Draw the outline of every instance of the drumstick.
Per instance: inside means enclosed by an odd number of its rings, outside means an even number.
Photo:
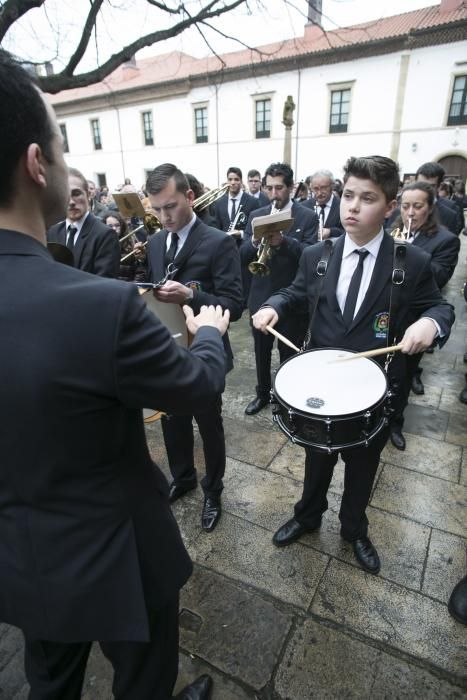
[[[277,338],[284,343],[284,344],[293,349],[298,353],[300,352],[300,349],[296,346],[293,343],[280,333],[273,327],[269,325],[266,325],[266,330]]]
[[[328,364],[350,361],[355,359],[372,357],[389,353],[399,351],[403,348],[402,344],[398,344],[393,346],[381,348],[376,349],[354,354],[328,361]]]

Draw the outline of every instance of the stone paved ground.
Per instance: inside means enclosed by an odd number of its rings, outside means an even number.
[[[463,236],[460,263],[446,293],[456,308],[457,320],[447,347],[423,359],[426,395],[412,398],[406,421],[407,449],[403,454],[389,446],[384,451],[369,510],[370,534],[382,557],[380,576],[365,574],[355,563],[350,547],[339,538],[338,508],[343,486],[342,464],[336,468],[329,499],[329,509],[319,531],[280,551],[270,541],[274,530],[287,519],[300,492],[303,466],[302,449],[292,445],[272,424],[270,408],[249,419],[243,414],[255,383],[251,342],[246,318],[235,324],[231,331],[237,366],[229,377],[224,399],[228,462],[223,500],[224,514],[218,528],[210,535],[200,529],[201,492],[200,488],[175,505],[175,513],[195,565],[195,573],[181,595],[181,667],[178,688],[206,670],[215,678],[214,700],[298,700],[342,698],[416,700],[467,698],[467,629],[448,616],[446,604],[452,587],[465,574],[467,537],[467,454],[466,407],[457,400],[467,369],[462,356],[467,347],[467,308],[459,292],[466,275],[467,239]],[[22,640],[17,630],[0,624],[0,700],[24,700],[28,691],[22,668]],[[97,648],[93,649],[82,700],[111,699],[109,667]],[[147,429],[152,454],[167,472],[167,466],[159,424]],[[202,470],[202,449],[197,438],[196,459]]]

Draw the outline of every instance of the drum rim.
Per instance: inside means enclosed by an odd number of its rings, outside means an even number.
[[[294,412],[294,414],[305,418],[311,416],[321,421],[331,420],[347,420],[361,416],[367,411],[371,411],[377,408],[387,400],[389,389],[388,377],[386,373],[379,363],[372,358],[361,358],[368,360],[378,367],[382,373],[385,381],[385,391],[381,397],[374,403],[364,409],[352,413],[324,414],[318,414],[311,411],[306,412],[295,407],[279,395],[276,389],[276,378],[282,368],[292,360],[299,356],[298,354],[289,358],[281,364],[274,378],[272,391],[273,399],[285,408],[286,407]],[[328,350],[349,352],[356,355],[360,351],[349,350],[346,348],[330,347],[311,348],[300,353],[300,355],[304,355],[313,352]]]

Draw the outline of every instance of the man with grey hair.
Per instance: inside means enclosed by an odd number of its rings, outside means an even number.
[[[322,169],[315,172],[310,179],[310,189],[313,199],[302,202],[302,206],[314,208],[320,220],[321,238],[337,237],[345,233],[340,220],[340,201],[337,195],[332,191],[334,178],[330,170]]]

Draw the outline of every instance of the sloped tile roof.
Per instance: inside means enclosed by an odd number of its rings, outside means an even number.
[[[161,84],[170,81],[186,79],[204,74],[277,60],[322,53],[335,49],[360,46],[393,38],[402,37],[426,30],[467,20],[467,3],[465,0],[457,9],[450,11],[440,11],[440,4],[409,12],[332,31],[324,31],[317,26],[307,24],[303,37],[295,38],[260,46],[255,49],[245,49],[216,56],[214,55],[203,58],[195,58],[183,52],[176,51],[136,61],[136,67],[121,66],[103,81],[86,87],[63,91],[51,97],[52,104],[57,105],[116,92],[137,89],[145,86]]]

